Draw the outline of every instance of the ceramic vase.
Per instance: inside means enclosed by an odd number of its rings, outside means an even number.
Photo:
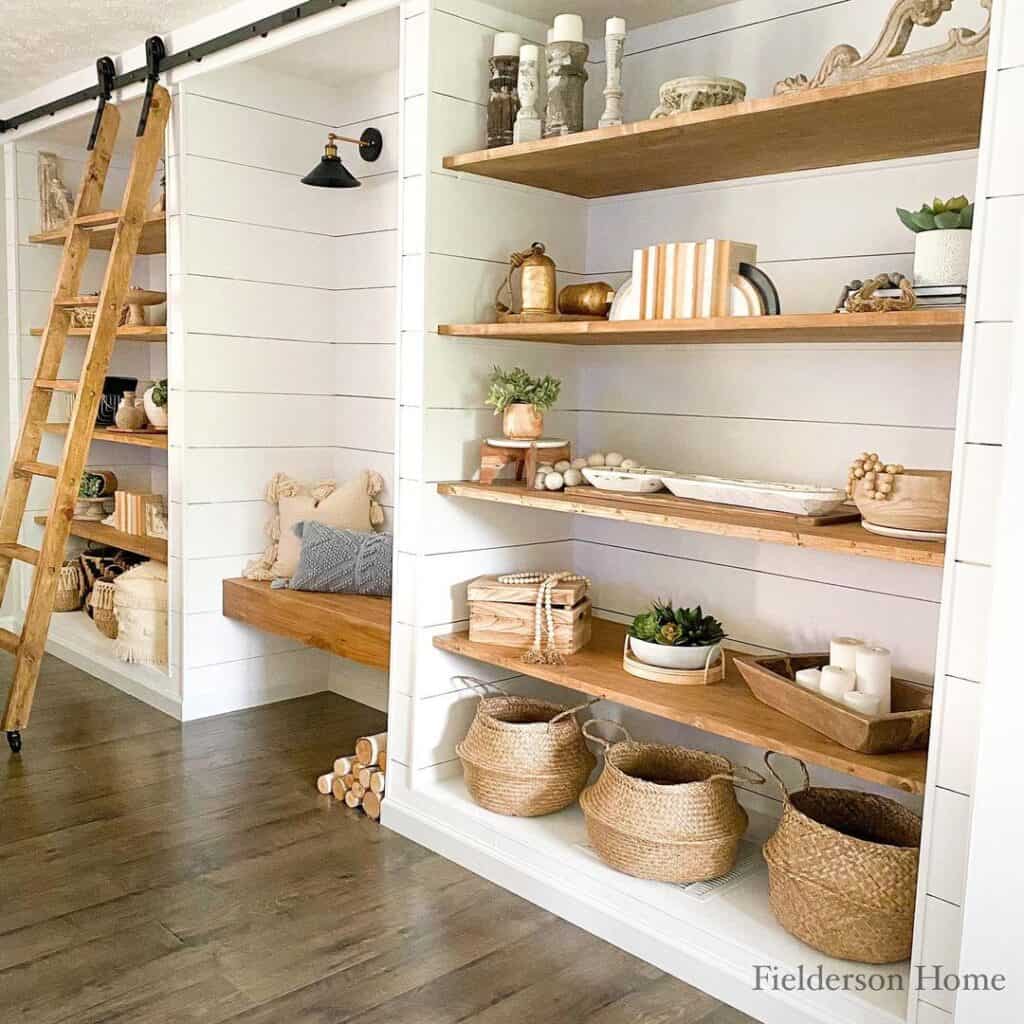
[[[915,236],[914,287],[935,286],[963,286],[967,285],[972,234],[971,230],[957,229],[921,231]]]
[[[155,427],[160,428],[166,428],[168,425],[168,415],[166,406],[160,406],[155,403],[153,399],[154,387],[149,387],[145,392],[143,398],[143,402],[145,414],[150,424]]]
[[[503,432],[506,438],[517,440],[535,440],[543,436],[543,412],[539,410],[533,404],[515,403],[506,407],[503,412]]]
[[[142,429],[146,421],[146,415],[144,409],[137,403],[135,391],[125,391],[122,397],[115,416],[115,423],[118,429],[130,431]]]

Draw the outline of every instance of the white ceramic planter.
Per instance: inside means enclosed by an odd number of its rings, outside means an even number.
[[[154,388],[150,387],[146,391],[143,397],[144,410],[149,421],[154,427],[162,428],[168,426],[168,415],[166,406],[157,406],[153,400],[153,392]]]
[[[914,283],[916,287],[931,286],[963,286],[967,284],[972,230],[950,229],[920,232],[915,237]]]
[[[717,651],[719,644],[699,647],[680,647],[657,644],[630,636],[629,641],[631,651],[636,658],[647,664],[670,669],[704,669],[709,662],[708,653]],[[714,664],[718,659],[717,654],[711,653],[710,664]]]

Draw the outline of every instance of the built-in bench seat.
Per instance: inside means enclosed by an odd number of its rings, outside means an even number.
[[[379,668],[389,668],[391,598],[317,593],[284,589],[272,589],[269,583],[241,578],[223,580],[223,612],[225,616],[275,634],[292,638],[306,645],[316,647],[348,659]]]

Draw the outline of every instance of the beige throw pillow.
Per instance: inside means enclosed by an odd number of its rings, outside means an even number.
[[[302,521],[314,521],[339,529],[367,532],[372,530],[370,496],[368,492],[368,474],[364,471],[352,480],[339,484],[332,493],[318,502],[310,495],[298,495],[279,498],[280,530],[277,558],[271,569],[273,576],[280,578],[290,578],[296,571],[301,550],[301,539],[295,534],[294,527]]]

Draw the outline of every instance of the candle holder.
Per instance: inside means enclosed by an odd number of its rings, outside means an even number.
[[[537,109],[540,81],[539,59],[540,47],[530,45],[521,47],[518,71],[518,90],[519,107],[513,130],[513,141],[517,143],[540,140],[543,134],[543,123],[540,113]]]
[[[487,148],[493,148],[512,145],[514,128],[520,105],[517,89],[520,63],[519,56],[493,56],[489,61],[491,72],[490,89],[487,113]]]
[[[606,106],[598,124],[601,128],[621,125],[623,121],[622,102],[624,94],[622,87],[622,71],[624,54],[625,34],[616,32],[605,35],[606,69],[606,85],[604,92]]]
[[[545,139],[580,132],[584,129],[583,109],[584,87],[589,77],[584,65],[590,50],[588,45],[581,42],[554,40],[547,46],[547,74],[548,94],[546,122],[544,132]]]

